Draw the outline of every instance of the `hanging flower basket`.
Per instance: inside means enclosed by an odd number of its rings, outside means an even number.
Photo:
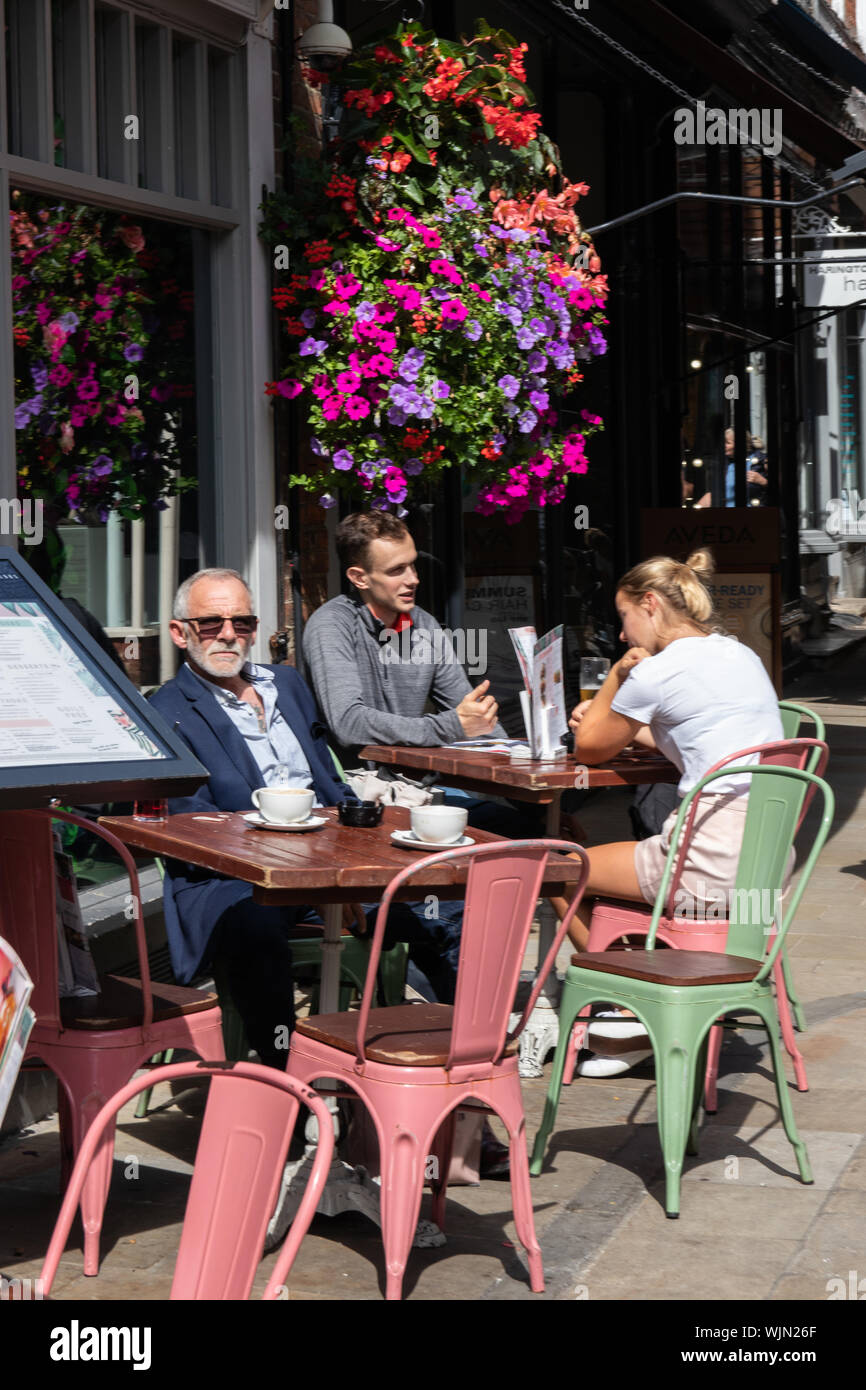
[[[477,490],[477,510],[518,520],[528,507],[563,501],[568,474],[586,472],[586,440],[602,423],[588,408],[564,418],[563,404],[583,379],[582,365],[604,351],[606,279],[573,210],[585,187],[561,179],[555,148],[541,134],[523,82],[523,46],[483,25],[478,39],[451,46],[412,27],[357,59],[347,71],[343,104],[354,114],[320,181],[318,211],[274,198],[266,206],[265,236],[275,245],[288,236],[296,270],[272,295],[292,345],[284,378],[266,385],[269,395],[300,400],[312,432],[313,466],[290,479],[330,507],[340,490],[369,506],[402,511],[413,487],[459,465]]]
[[[196,485],[182,474],[178,443],[183,403],[194,395],[188,369],[192,295],[180,287],[162,266],[164,251],[148,247],[141,225],[84,205],[51,205],[33,196],[15,192],[10,216],[16,399],[15,418],[19,488],[23,495],[45,501],[57,515],[66,513],[81,521],[104,521],[110,509],[134,519],[168,495]]]

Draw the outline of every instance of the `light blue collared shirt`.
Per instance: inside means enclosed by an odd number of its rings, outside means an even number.
[[[313,780],[309,763],[297,738],[277,707],[277,691],[273,678],[265,668],[247,662],[239,673],[253,685],[264,706],[266,731],[260,727],[257,711],[247,702],[241,700],[233,693],[189,668],[194,676],[212,693],[245,740],[262,774],[262,786],[282,785],[312,790]]]

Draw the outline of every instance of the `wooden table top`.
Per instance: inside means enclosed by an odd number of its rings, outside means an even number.
[[[603,765],[588,768],[573,753],[555,761],[521,760],[513,763],[507,754],[438,747],[381,746],[370,745],[361,749],[360,758],[392,766],[411,773],[433,772],[473,790],[505,794],[515,799],[542,802],[567,789],[644,785],[658,783],[676,783],[682,774],[661,753],[641,748],[627,749]]]
[[[101,818],[99,823],[126,844],[253,884],[255,900],[275,904],[358,901],[375,900],[398,871],[429,856],[391,845],[390,836],[394,829],[409,829],[410,814],[407,808],[386,807],[381,826],[369,830],[339,825],[336,808],[316,808],[313,814],[325,816],[329,824],[316,831],[298,833],[257,830],[247,825],[240,813],[182,814],[170,816],[161,822],[141,822],[130,816]],[[416,901],[429,888],[436,888],[440,898],[462,898],[468,866],[458,863],[422,868],[399,898]],[[563,859],[549,865],[543,881],[545,895],[562,895],[579,876],[579,860]],[[478,844],[503,842],[499,836],[471,827],[468,832]]]

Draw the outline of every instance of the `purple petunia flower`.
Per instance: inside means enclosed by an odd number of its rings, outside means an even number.
[[[395,405],[391,405],[387,412],[387,418],[390,424],[400,427],[405,424],[407,419],[407,415],[404,409]]]
[[[549,405],[549,393],[537,390],[530,392],[529,398],[530,403],[537,410],[542,411],[547,409]]]
[[[307,336],[300,344],[298,349],[299,355],[304,356],[314,355],[318,356],[326,349],[327,345],[326,340],[317,340],[311,336]]]
[[[536,373],[542,372],[547,364],[547,359],[544,353],[540,351],[535,351],[530,353],[527,359],[527,367],[531,372]]]
[[[481,242],[473,243],[473,249],[477,255],[485,258],[488,257],[489,253],[485,245]]]
[[[480,209],[470,190],[463,188],[458,188],[453,197],[453,202],[463,210],[476,212]]]
[[[327,492],[318,498],[318,504],[322,507],[326,509],[334,507],[337,503],[337,499]]]
[[[423,465],[420,459],[416,458],[410,458],[403,463],[403,472],[409,476],[415,476],[422,473]]]
[[[464,326],[464,335],[469,342],[477,342],[481,336],[482,332],[481,324],[477,321],[473,320],[468,320]]]
[[[519,381],[512,374],[506,374],[498,380],[497,385],[507,399],[512,400],[518,394],[520,387]]]
[[[97,477],[105,477],[112,473],[113,469],[113,461],[107,454],[100,454],[94,460],[90,470],[91,475]]]
[[[141,361],[144,354],[142,346],[137,343],[129,343],[123,350],[123,355],[126,360],[131,363]]]
[[[334,453],[332,461],[334,468],[340,471],[346,471],[353,467],[354,463],[354,457],[348,449],[343,448]]]
[[[434,386],[434,395],[441,400],[447,399],[451,393],[451,387],[445,382],[441,380],[437,380]]]
[[[534,428],[538,421],[538,418],[534,410],[527,409],[518,417],[518,427],[521,433],[528,433]]]
[[[524,326],[519,329],[516,335],[517,346],[523,351],[527,351],[534,347],[537,341],[537,337],[529,328]]]
[[[313,453],[319,456],[329,457],[329,452],[317,437],[313,436],[310,441],[310,447]]]
[[[66,333],[73,333],[78,326],[80,321],[78,317],[74,312],[70,310],[65,313],[58,321],[59,325],[63,328]]]
[[[371,301],[363,300],[355,306],[355,314],[356,318],[363,322],[370,322],[375,316],[375,306]]]
[[[316,315],[314,309],[306,309],[299,316],[301,322],[308,330],[312,330],[316,320]]]

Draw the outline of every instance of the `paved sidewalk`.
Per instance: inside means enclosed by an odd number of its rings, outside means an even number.
[[[532,1187],[547,1279],[546,1300],[827,1300],[832,1281],[866,1278],[866,1096],[861,1082],[866,1066],[866,936],[866,655],[864,651],[839,668],[808,674],[785,693],[822,709],[831,748],[830,779],[837,797],[836,823],[789,938],[790,954],[809,1025],[800,1040],[811,1087],[806,1095],[792,1090],[796,1119],[809,1149],[816,1182],[802,1186],[779,1117],[765,1046],[756,1031],[728,1036],[722,1054],[719,1112],[704,1122],[700,1155],[686,1160],[680,1221],[666,1221],[651,1065],[612,1081],[578,1080],[564,1092],[545,1170]],[[64,1257],[53,1295],[59,1299],[164,1299],[168,1293],[198,1121],[194,1103],[186,1111],[166,1103],[141,1122],[125,1111],[118,1132],[114,1182],[103,1235],[104,1265],[100,1280],[84,1279],[76,1240]],[[450,1189],[446,1247],[413,1253],[404,1282],[404,1297],[425,1300],[532,1300],[511,1218],[509,1184],[489,1181],[478,1187]],[[55,1121],[45,1121],[0,1148],[0,1272],[36,1277],[57,1208],[57,1138]],[[290,1279],[291,1299],[381,1299],[384,1263],[378,1230],[359,1214],[316,1219]],[[580,814],[596,841],[627,835],[627,794],[605,793]],[[538,1127],[548,1076],[525,1084],[528,1136]],[[259,1293],[272,1256],[262,1264]]]

